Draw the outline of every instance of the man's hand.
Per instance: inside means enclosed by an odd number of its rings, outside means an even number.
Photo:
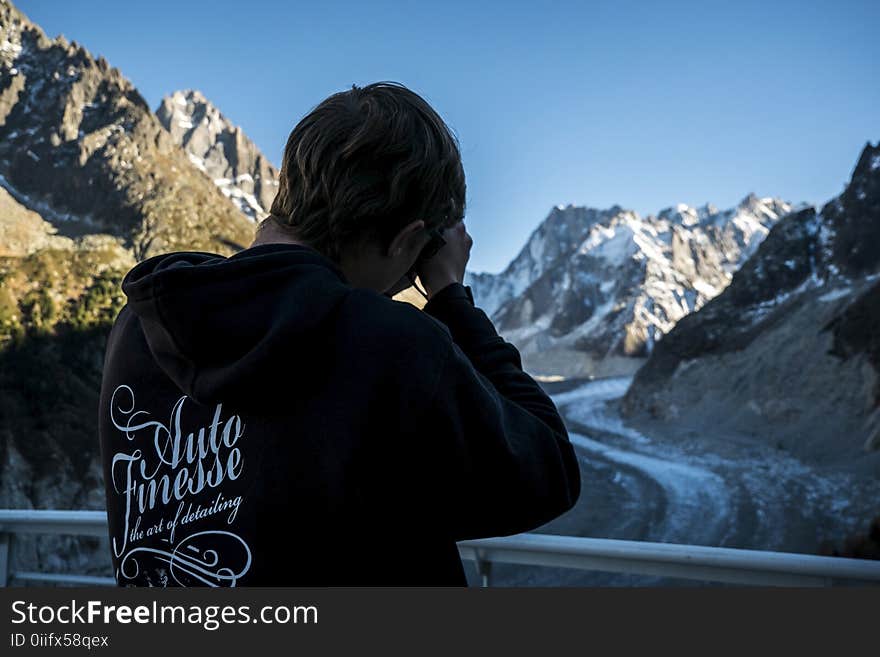
[[[462,283],[466,266],[469,258],[473,240],[467,232],[463,220],[444,230],[442,234],[447,243],[432,257],[420,266],[417,272],[419,278],[429,299],[445,287],[455,282]]]

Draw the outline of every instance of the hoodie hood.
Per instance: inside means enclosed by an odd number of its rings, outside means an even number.
[[[254,246],[229,257],[204,252],[178,252],[155,256],[138,264],[127,273],[120,286],[128,299],[128,307],[139,319],[146,341],[158,365],[183,392],[198,402],[207,404],[258,389],[271,394],[280,374],[296,372],[296,377],[285,376],[285,394],[290,394],[293,379],[302,381],[326,354],[327,326],[352,288],[337,265],[324,255],[306,246],[276,243]]]

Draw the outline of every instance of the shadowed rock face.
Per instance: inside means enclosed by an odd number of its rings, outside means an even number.
[[[0,172],[8,189],[66,236],[73,237],[89,233],[106,233],[120,238],[138,259],[162,252],[181,249],[215,250],[229,253],[235,245],[247,246],[252,238],[253,226],[202,172],[197,169],[165,130],[132,84],[102,58],[95,59],[86,49],[61,37],[51,39],[7,1],[0,4]]]
[[[748,195],[737,207],[722,211],[708,205],[695,209],[682,204],[645,218],[616,206],[604,211],[572,206],[554,208],[506,270],[498,275],[468,273],[467,283],[473,288],[476,301],[491,315],[502,334],[520,348],[528,368],[538,374],[605,375],[632,373],[677,321],[705,304],[728,285],[732,275],[764,239],[773,225],[793,208],[781,200]]]
[[[176,143],[183,147],[192,163],[207,174],[227,197],[250,219],[257,221],[267,214],[278,190],[278,172],[239,127],[234,125],[198,91],[188,90],[175,92],[164,98],[156,112],[157,117]]]
[[[831,331],[833,336],[833,344],[829,353],[843,360],[861,356],[865,357],[875,372],[880,373],[880,281],[872,286],[846,306],[844,311],[838,315],[824,328]],[[874,388],[874,401],[880,407],[880,376],[876,376]]]
[[[796,448],[812,443],[816,451],[833,450],[835,442],[842,448],[877,447],[880,424],[880,349],[877,337],[880,325],[880,147],[867,144],[844,192],[817,211],[810,208],[791,214],[777,224],[752,257],[738,270],[727,289],[697,312],[685,317],[664,337],[637,375],[624,400],[624,410],[633,418],[644,412],[661,419],[674,420],[680,410],[694,417],[716,417],[721,422],[731,421],[731,429],[764,430]]]

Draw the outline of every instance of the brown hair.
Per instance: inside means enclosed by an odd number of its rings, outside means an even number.
[[[458,141],[443,120],[424,99],[398,82],[377,82],[360,88],[355,85],[349,90],[333,94],[309,112],[293,129],[285,147],[278,192],[271,206],[271,213],[279,223],[291,228],[295,236],[338,262],[341,247],[368,239],[377,239],[385,246],[400,229],[413,220],[424,219],[427,228],[451,226],[464,217],[466,186]]]

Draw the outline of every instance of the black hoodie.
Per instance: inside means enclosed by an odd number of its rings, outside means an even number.
[[[333,262],[313,249],[292,244],[263,244],[227,257],[209,253],[179,252],[154,257],[137,264],[121,282],[127,298],[108,339],[99,411],[99,425],[114,568],[120,585],[192,586],[465,585],[456,540],[511,534],[535,528],[571,508],[580,493],[579,469],[566,430],[553,402],[522,369],[518,350],[498,336],[486,314],[474,306],[469,288],[454,283],[435,295],[423,310],[351,284]]]

